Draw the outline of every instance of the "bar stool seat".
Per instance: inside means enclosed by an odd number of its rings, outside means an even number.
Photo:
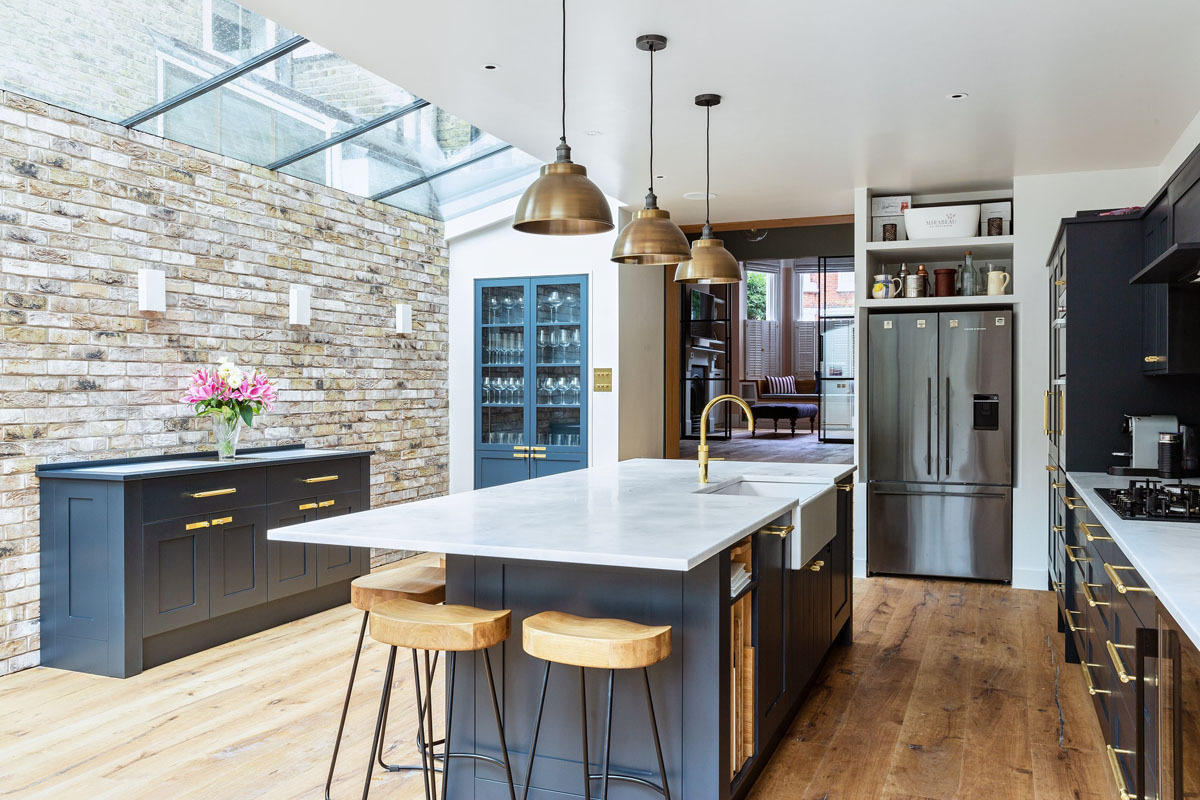
[[[438,604],[445,601],[446,575],[444,567],[432,566],[402,566],[395,568],[382,570],[358,577],[352,581],[350,601],[353,607],[362,611],[369,611],[375,604],[402,598],[428,604]]]
[[[589,668],[614,669],[644,668],[665,660],[671,653],[671,627],[642,625],[628,620],[587,618],[561,612],[547,611],[526,618],[523,623],[523,648],[530,655],[544,661]]]
[[[487,649],[507,639],[511,630],[511,612],[507,610],[488,610],[458,605],[430,605],[407,599],[395,599],[374,606],[370,613],[370,635],[379,642],[396,647],[402,647],[416,650],[461,652]]]

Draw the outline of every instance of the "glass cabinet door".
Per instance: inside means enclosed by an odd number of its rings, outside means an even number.
[[[586,444],[586,401],[588,393],[587,374],[586,285],[581,277],[534,278],[531,288],[534,300],[533,340],[530,345],[534,356],[533,429],[532,446],[549,450],[582,450]]]
[[[478,425],[478,445],[488,449],[509,449],[528,445],[527,386],[527,281],[518,281],[508,285],[482,285],[477,289],[477,314],[480,320],[476,344]]]

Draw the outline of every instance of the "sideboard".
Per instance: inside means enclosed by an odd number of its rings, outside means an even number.
[[[36,472],[40,481],[41,663],[46,666],[123,678],[180,657],[348,602],[350,581],[371,569],[368,549],[267,541],[267,529],[356,512],[369,508],[371,451],[327,450],[290,446],[240,451],[236,460],[221,462],[210,452],[166,456],[39,465]]]

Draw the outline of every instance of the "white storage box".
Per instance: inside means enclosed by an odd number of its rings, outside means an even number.
[[[956,205],[908,209],[904,213],[908,238],[912,240],[925,239],[967,237],[975,237],[979,222],[980,205]]]

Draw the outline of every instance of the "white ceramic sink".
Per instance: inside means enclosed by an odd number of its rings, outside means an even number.
[[[791,498],[798,500],[799,506],[793,513],[793,522],[795,529],[790,536],[791,552],[790,564],[792,569],[802,569],[836,535],[836,486],[794,482],[753,480],[741,479],[705,492],[710,494]]]

